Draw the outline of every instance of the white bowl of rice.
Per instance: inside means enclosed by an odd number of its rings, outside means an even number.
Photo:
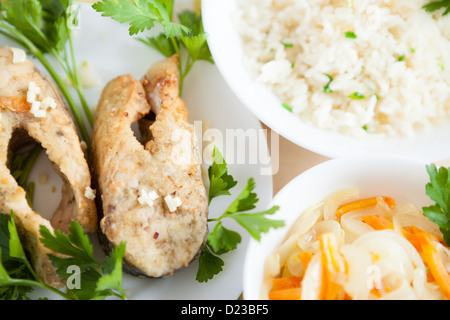
[[[450,31],[450,15],[442,16],[443,10],[429,13],[422,8],[429,0],[397,0],[393,1],[367,0],[354,1],[308,0],[202,0],[203,23],[208,36],[208,43],[217,66],[233,91],[256,116],[273,130],[302,147],[329,157],[357,154],[391,154],[411,157],[427,161],[438,161],[450,158]]]
[[[337,251],[331,253],[337,263],[341,259],[345,259],[344,270],[336,271],[334,280],[338,285],[334,296],[328,291],[329,300],[336,300],[341,298],[358,300],[383,299],[446,299],[445,295],[431,277],[427,277],[426,257],[422,260],[420,252],[401,232],[413,226],[442,239],[439,228],[423,214],[422,207],[434,204],[426,193],[425,186],[429,181],[425,163],[402,157],[375,155],[361,155],[333,159],[313,167],[293,180],[277,194],[270,206],[276,205],[281,208],[270,218],[286,222],[284,227],[271,230],[262,236],[260,242],[251,240],[247,249],[243,277],[243,297],[247,300],[276,300],[280,286],[272,280],[283,278],[299,279],[301,283],[281,297],[285,300],[315,300],[321,293],[320,288],[331,288],[323,285],[326,280],[321,273],[325,265],[320,262],[322,248],[319,240],[322,235],[335,235]],[[354,208],[337,219],[338,208],[355,200],[376,198],[377,202],[385,197],[393,199],[395,205],[387,207],[381,202],[368,207]],[[444,263],[450,262],[449,249],[436,242]],[[308,264],[298,265],[301,253],[312,253],[312,258]],[[375,222],[389,221],[390,227],[377,228]],[[372,223],[367,217],[372,217]]]

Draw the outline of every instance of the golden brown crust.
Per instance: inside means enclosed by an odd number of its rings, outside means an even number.
[[[92,145],[93,164],[101,196],[103,216],[100,222],[101,231],[110,243],[105,245],[111,247],[124,241],[127,245],[125,259],[127,270],[134,274],[152,277],[159,277],[171,275],[181,268],[188,265],[197,255],[204,244],[208,232],[207,223],[208,208],[206,191],[201,176],[199,155],[192,126],[187,121],[187,110],[183,102],[178,96],[178,72],[175,57],[156,64],[151,69],[141,83],[129,75],[120,76],[110,81],[104,89],[98,106],[94,126]],[[149,128],[151,140],[143,146],[134,135],[130,125],[148,114],[151,110],[156,113],[156,120]],[[141,204],[138,200],[143,191],[156,193],[158,197],[154,200],[153,205]],[[164,198],[169,195],[180,198],[181,204],[174,213],[170,211]],[[185,156],[185,161],[178,161]]]
[[[91,175],[76,129],[70,114],[59,92],[51,81],[40,72],[29,59],[19,63],[12,63],[13,54],[9,47],[0,47],[0,72],[2,76],[0,83],[0,101],[4,101],[0,107],[0,190],[0,212],[7,213],[13,210],[19,226],[23,233],[26,240],[26,245],[31,252],[32,259],[37,272],[45,282],[56,287],[63,285],[53,269],[47,256],[48,250],[44,248],[38,239],[40,226],[44,225],[50,230],[58,229],[66,233],[69,224],[73,220],[79,221],[86,232],[94,232],[97,227],[97,218],[95,204],[93,200],[86,198],[85,193],[86,188],[91,186]],[[60,205],[54,214],[51,222],[43,218],[29,206],[25,197],[25,191],[20,187],[12,176],[7,166],[9,144],[16,129],[23,129],[46,150],[47,156],[62,177],[64,182],[63,198]],[[39,101],[49,97],[56,103],[54,108],[47,108],[45,117],[37,117],[23,106],[27,105],[23,100],[29,89],[30,82],[34,82],[41,91],[38,95]],[[10,97],[23,97],[17,100]]]

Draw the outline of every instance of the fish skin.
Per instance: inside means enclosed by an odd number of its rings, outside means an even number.
[[[100,218],[99,240],[106,253],[122,242],[126,242],[126,252],[124,258],[124,269],[127,273],[141,277],[168,277],[190,264],[200,253],[205,243],[208,232],[208,199],[201,175],[200,156],[193,127],[187,120],[188,112],[184,102],[178,95],[178,55],[154,64],[142,80],[138,81],[130,75],[123,75],[111,80],[104,89],[98,105],[94,125],[92,144],[93,167],[97,183]],[[147,141],[138,141],[131,128],[133,122],[144,120],[142,128],[147,127]],[[138,200],[142,189],[156,192],[158,196],[152,205],[140,204]],[[174,212],[170,212],[163,198],[169,195],[181,198],[182,205]],[[143,118],[152,113],[157,114],[154,120],[148,122]],[[157,106],[149,96],[158,101]],[[178,161],[185,156],[187,161]]]
[[[20,234],[24,241],[24,246],[30,253],[31,259],[36,272],[45,283],[56,288],[60,288],[65,285],[63,281],[57,274],[46,254],[55,253],[44,247],[40,241],[40,227],[45,225],[52,233],[55,229],[67,233],[69,224],[74,220],[79,222],[86,233],[94,233],[97,228],[97,211],[94,201],[86,198],[85,189],[91,186],[91,173],[74,123],[70,113],[58,90],[50,79],[41,73],[31,60],[27,59],[23,62],[17,63],[12,63],[13,55],[10,47],[0,47],[0,200],[0,212],[7,214],[13,211]],[[31,138],[41,144],[53,166],[61,177],[63,181],[62,199],[50,221],[44,218],[30,207],[25,197],[26,193],[17,183],[11,174],[8,164],[11,159],[11,154],[14,150],[30,142]],[[39,98],[52,97],[56,103],[55,108],[47,108],[45,117],[37,118],[27,108],[23,99],[6,99],[10,97],[22,97],[27,95],[28,86],[31,81],[35,82],[41,90]],[[21,104],[20,108],[14,107],[18,100]],[[8,100],[7,106],[1,103]]]

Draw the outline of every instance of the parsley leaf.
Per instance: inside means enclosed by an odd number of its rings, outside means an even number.
[[[357,92],[353,92],[352,94],[348,96],[350,98],[355,100],[359,100],[367,98],[364,96],[366,95],[361,94],[363,93]]]
[[[121,23],[129,23],[129,34],[134,35],[144,31],[152,29],[157,22],[163,27],[165,34],[168,38],[181,34],[189,33],[190,29],[180,24],[175,23],[171,21],[171,16],[173,5],[173,1],[161,0],[135,0],[131,1],[127,0],[105,0],[95,3],[92,7],[98,12],[102,12],[102,16],[109,17]]]
[[[142,33],[146,30],[152,30],[158,25],[162,26],[162,32],[156,35],[143,38],[137,38],[137,40],[154,49],[161,53],[164,57],[169,57],[175,54],[179,54],[180,94],[183,90],[184,80],[196,62],[202,60],[214,63],[212,56],[207,43],[207,36],[204,30],[201,15],[191,10],[185,10],[178,14],[178,22],[172,17],[174,0],[103,0],[94,4],[93,7],[97,12],[101,12],[102,16],[109,17],[116,21],[129,24],[129,34],[134,35]]]
[[[78,12],[73,10],[73,0],[0,0],[1,5],[0,24],[0,33],[19,45],[40,61],[50,74],[68,103],[83,140],[89,145],[90,136],[79,109],[72,95],[57,69],[47,58],[47,54],[54,58],[55,62],[67,76],[73,85],[78,96],[87,120],[92,124],[93,118],[92,113],[86,101],[79,77],[74,52],[71,29],[75,27],[74,22],[78,21],[76,16]]]
[[[225,214],[230,215],[228,214],[233,214],[240,211],[247,211],[255,208],[255,204],[258,200],[256,193],[251,192],[255,189],[255,183],[253,178],[250,178],[247,183],[245,187],[235,200],[231,203],[229,207],[226,209]]]
[[[222,221],[218,221],[213,230],[208,236],[207,241],[208,239],[208,244],[212,249],[213,252],[220,255],[233,250],[237,248],[237,246],[241,241],[241,236],[236,232],[228,229],[223,226]]]
[[[209,203],[211,203],[211,200],[216,197],[222,195],[230,195],[229,190],[234,187],[237,183],[232,176],[228,174],[227,163],[218,149],[214,146],[213,153],[213,161],[212,165],[208,169],[208,174],[210,182],[209,193]]]
[[[432,164],[426,167],[431,181],[426,186],[426,194],[436,203],[433,205],[422,209],[425,216],[433,222],[437,224],[443,234],[446,244],[450,245],[450,177],[448,169],[441,167],[438,172],[436,165]]]
[[[113,249],[109,256],[101,263],[97,261],[93,255],[93,249],[89,239],[84,233],[81,225],[77,222],[73,221],[69,227],[69,233],[66,235],[56,229],[53,235],[45,226],[41,226],[41,242],[48,248],[59,254],[57,255],[50,254],[49,257],[59,276],[69,281],[72,275],[69,271],[75,267],[80,270],[80,282],[78,286],[68,287],[67,294],[74,299],[103,299],[108,296],[113,295],[126,300],[126,296],[122,288],[122,261],[125,251],[125,244],[121,244]]]
[[[263,212],[256,213],[238,214],[232,216],[232,218],[245,228],[250,233],[252,237],[259,241],[260,241],[262,233],[268,232],[270,228],[278,228],[284,226],[284,222],[280,220],[272,220],[265,217],[267,215],[271,215],[275,213],[279,208],[278,206],[275,206]]]
[[[233,219],[240,225],[247,230],[252,237],[258,241],[260,241],[262,233],[266,233],[272,228],[278,228],[284,226],[284,222],[280,220],[271,220],[265,216],[274,214],[280,207],[276,206],[262,212],[254,213],[248,212],[255,208],[255,204],[259,201],[255,192],[255,182],[253,178],[249,178],[246,185],[237,197],[231,203],[222,215],[216,219],[209,219],[210,222],[216,222],[214,229],[208,235],[207,242],[202,251],[199,262],[199,267],[196,279],[200,282],[206,282],[222,271],[224,263],[218,256],[236,249],[242,239],[239,233],[228,229],[223,226],[223,219],[229,218]],[[210,180],[210,200],[220,195],[230,195],[229,190],[237,184],[233,177],[229,175],[227,165],[220,151],[215,147],[213,151],[213,162],[208,171]]]
[[[114,248],[109,256],[108,255],[103,263],[102,271],[104,275],[98,279],[97,283],[96,292],[101,294],[103,296],[107,296],[113,294],[114,290],[120,292],[124,298],[125,297],[125,293],[122,288],[122,260],[125,253],[125,249],[126,247],[125,243],[121,243],[119,246]]]
[[[14,220],[14,214],[12,211],[9,216],[5,214],[0,214],[0,300],[29,300],[27,294],[33,291],[35,287],[41,287],[57,293],[66,298],[64,293],[47,285],[40,280],[34,271],[28,259],[25,251],[21,243]]]
[[[450,12],[450,0],[442,0],[440,1],[433,1],[423,6],[423,10],[424,9],[428,12],[433,12],[437,11],[441,9],[445,9],[442,14],[444,16],[449,14]]]
[[[356,39],[357,37],[357,35],[352,31],[349,31],[345,32],[345,37],[351,39]]]
[[[166,37],[164,34],[160,34],[157,36],[151,37],[145,38],[147,39],[142,38],[138,38],[138,41],[140,41],[146,45],[156,50],[162,54],[167,58],[177,53],[177,49],[171,39]]]
[[[199,258],[199,267],[196,276],[196,280],[199,282],[207,282],[211,279],[217,274],[223,271],[224,261],[212,253],[210,249],[207,244],[203,248]]]
[[[36,287],[44,288],[57,294],[66,299],[72,300],[103,299],[109,296],[115,296],[126,300],[126,296],[122,288],[122,262],[125,250],[125,244],[121,244],[112,250],[111,254],[104,260],[102,264],[93,257],[93,249],[88,237],[84,233],[81,226],[78,222],[72,222],[69,228],[69,234],[66,235],[59,231],[52,233],[43,225],[40,230],[42,244],[56,253],[48,255],[59,276],[66,280],[67,288],[65,293],[46,284],[37,276],[28,260],[27,255],[21,243],[14,220],[14,215],[12,211],[9,217],[0,213],[0,299],[12,299],[21,300],[28,299],[26,294],[30,292]],[[73,288],[69,286],[71,282],[71,269],[75,270],[79,269],[81,274],[74,274],[80,276],[79,287]]]
[[[49,255],[53,265],[57,268],[57,272],[60,277],[65,278],[67,275],[67,268],[73,265],[79,266],[81,270],[85,270],[97,267],[99,264],[93,256],[93,249],[89,240],[78,223],[71,223],[69,230],[69,234],[67,235],[58,230],[54,230],[54,236],[47,227],[41,225],[41,241],[45,247],[65,256],[64,258],[54,255]]]

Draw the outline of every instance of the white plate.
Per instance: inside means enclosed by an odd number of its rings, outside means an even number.
[[[250,241],[247,252],[244,269],[244,299],[259,299],[264,270],[265,260],[272,251],[282,243],[287,232],[305,209],[322,201],[333,193],[344,188],[358,188],[362,198],[383,195],[393,197],[397,203],[410,203],[419,208],[430,205],[431,201],[425,193],[425,186],[429,180],[426,170],[425,163],[401,157],[381,156],[355,156],[353,157],[343,157],[324,162],[304,172],[294,179],[277,194],[270,205],[280,205],[280,210],[274,215],[272,219],[282,219],[287,224],[282,228],[272,230],[261,238],[261,242]]]
[[[82,5],[81,18],[81,28],[76,30],[75,39],[76,57],[79,64],[87,60],[98,73],[102,81],[101,85],[86,91],[88,102],[94,108],[98,101],[102,89],[109,80],[117,76],[128,73],[139,79],[143,76],[148,68],[155,62],[164,58],[152,49],[129,37],[127,26],[114,21],[109,18],[100,17],[89,5]],[[220,257],[225,261],[224,271],[206,283],[200,283],[195,280],[198,264],[197,260],[173,277],[162,279],[138,279],[124,274],[123,288],[128,291],[128,299],[237,299],[242,292],[242,269],[249,236],[239,225],[227,221],[225,225],[241,234],[242,242],[235,251],[226,254]],[[262,131],[261,124],[237,99],[230,90],[215,66],[201,60],[192,70],[186,79],[183,97],[188,106],[190,121],[209,121],[211,127],[220,130],[225,138],[225,130],[238,129]],[[261,175],[261,169],[271,166],[260,162],[253,164],[230,164],[229,171],[239,183],[232,191],[232,197],[226,196],[214,199],[210,207],[210,217],[218,217],[243,188],[250,177],[254,177],[256,184],[256,191],[260,200],[255,210],[264,210],[272,198],[272,175]],[[51,216],[60,199],[60,179],[51,168],[47,157],[41,156],[30,177],[30,181],[36,181],[35,203],[34,208],[45,217]],[[267,142],[259,143],[259,153],[268,157]],[[49,181],[45,184],[39,184],[39,176],[43,173],[49,174]],[[91,236],[97,255],[102,256],[95,236]],[[0,38],[1,45],[12,45],[8,40]],[[43,292],[47,297],[55,297],[47,292]],[[227,159],[228,163],[233,163],[232,159]],[[54,185],[58,191],[52,192]],[[205,146],[210,141],[203,141]],[[210,223],[211,231],[214,225]]]
[[[264,123],[276,132],[298,145],[312,151],[331,158],[356,154],[388,154],[406,156],[431,162],[450,158],[450,124],[436,128],[426,133],[419,133],[413,138],[391,138],[357,139],[323,130],[305,124],[298,117],[281,107],[282,102],[266,87],[254,81],[243,65],[243,56],[242,41],[233,24],[231,18],[232,12],[237,8],[237,0],[202,0],[202,11],[205,30],[208,34],[208,42],[216,64],[227,82],[240,100]]]

